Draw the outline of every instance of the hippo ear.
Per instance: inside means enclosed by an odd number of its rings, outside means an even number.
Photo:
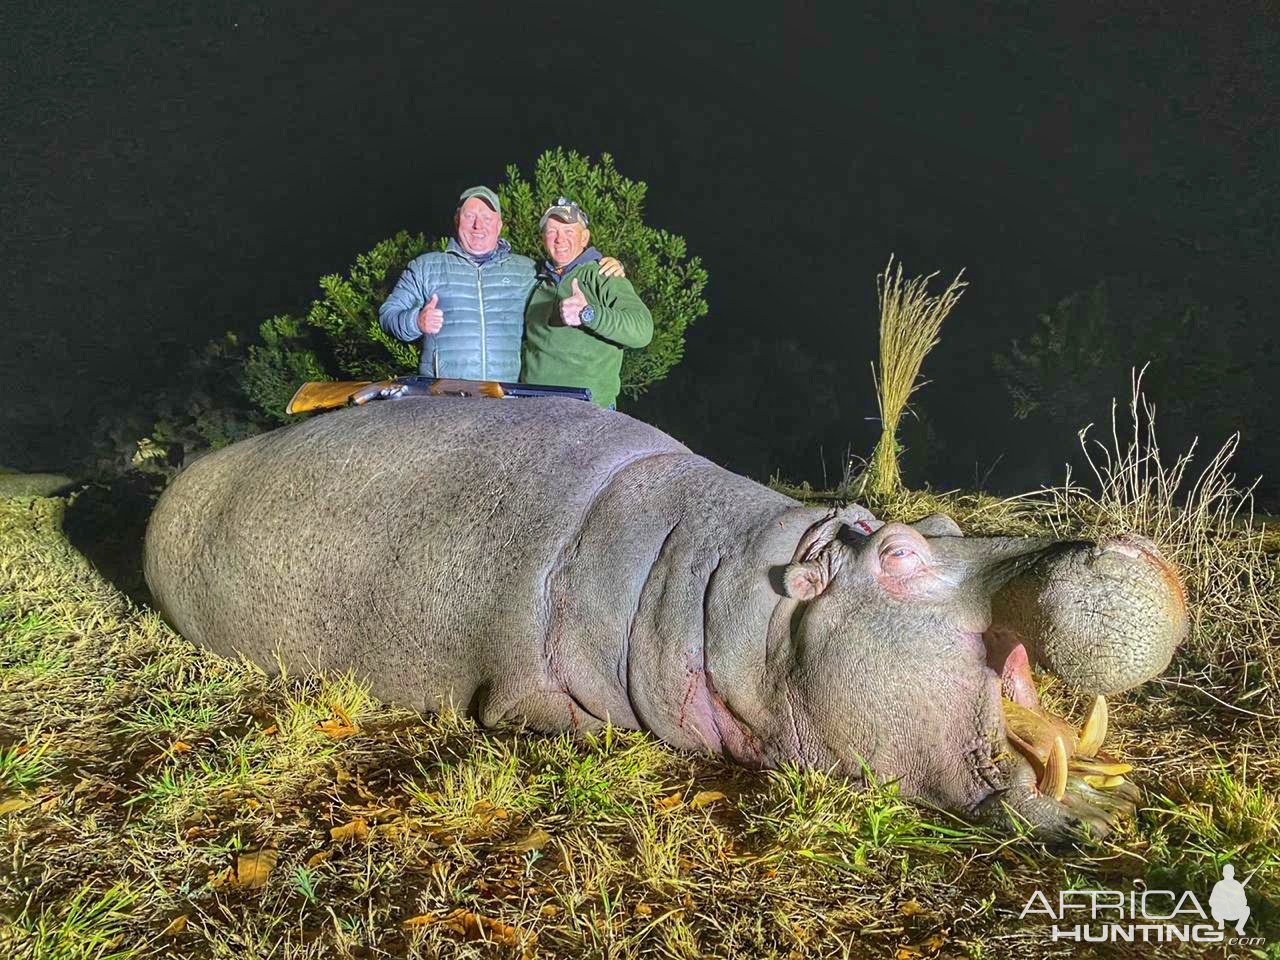
[[[814,560],[786,565],[783,575],[783,583],[785,592],[788,597],[804,601],[812,600],[821,594],[830,583],[831,575],[830,553],[824,553]]]
[[[963,532],[954,519],[942,513],[933,513],[910,525],[917,531],[925,537],[963,537]]]
[[[806,530],[799,540],[792,559],[792,564],[799,564],[813,560],[838,536],[840,529],[844,524],[844,520],[838,512],[832,512],[824,516]]]
[[[801,600],[810,600],[821,594],[829,584],[832,574],[832,557],[829,549],[845,525],[846,519],[840,511],[832,511],[810,526],[800,538],[792,559],[783,572],[783,587],[787,596]]]

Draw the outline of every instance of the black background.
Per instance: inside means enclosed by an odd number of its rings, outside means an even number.
[[[461,187],[500,179],[508,162],[530,173],[534,157],[551,145],[614,154],[622,173],[649,183],[648,220],[684,236],[709,269],[711,314],[689,334],[686,362],[631,410],[716,459],[756,476],[836,480],[845,451],[868,454],[877,432],[869,365],[876,348],[875,276],[894,252],[912,273],[965,271],[970,284],[924,371],[931,380],[918,399],[946,454],[915,452],[916,481],[1013,487],[1056,480],[1076,441],[1020,428],[991,360],[1057,299],[1115,273],[1190,285],[1203,300],[1244,311],[1264,342],[1273,322],[1277,291],[1277,9],[1271,4],[1189,4],[1119,8],[1114,4],[396,4],[95,4],[6,6],[1,29],[0,277],[4,396],[0,464],[55,468],[82,452],[98,415],[178,371],[188,351],[228,329],[248,332],[270,314],[306,307],[319,279],[400,228],[445,233]],[[1263,462],[1276,445],[1268,433],[1245,437],[1244,469]],[[1108,416],[1110,396],[1097,397],[1097,418]]]

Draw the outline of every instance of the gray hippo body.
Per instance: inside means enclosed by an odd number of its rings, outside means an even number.
[[[1038,710],[1028,666],[1055,669],[1076,686],[1105,691],[1130,686],[1164,668],[1186,620],[1172,575],[1144,544],[1055,544],[1031,540],[965,539],[949,524],[881,524],[860,508],[832,511],[807,506],[716,466],[649,425],[578,401],[412,398],[347,409],[237,443],[191,464],[161,497],[148,528],[144,572],[158,604],[182,635],[225,655],[243,653],[267,668],[352,670],[370,680],[377,696],[430,712],[451,703],[489,725],[511,720],[545,731],[595,728],[606,722],[648,730],[677,747],[717,752],[754,767],[788,762],[898,778],[907,794],[970,815],[1012,811],[1046,831],[1107,826],[1116,810],[1086,790],[1062,791],[1052,743],[1008,750],[1002,696]],[[1073,622],[1103,591],[1147,634],[1115,633],[1115,609],[1099,624]],[[1057,752],[1075,748],[1074,729],[1054,720],[1064,739]]]

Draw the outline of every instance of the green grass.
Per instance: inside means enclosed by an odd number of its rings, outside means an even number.
[[[1106,845],[1048,850],[1026,837],[996,835],[903,800],[891,782],[857,790],[842,779],[794,767],[757,773],[676,751],[640,733],[611,729],[579,739],[482,730],[456,714],[425,717],[379,703],[354,676],[274,676],[194,648],[107,583],[62,537],[62,500],[0,499],[0,810],[0,956],[50,960],[85,957],[383,957],[1032,957],[1050,954],[1043,930],[1017,918],[1032,889],[1177,884],[1205,897],[1223,862],[1251,871],[1252,930],[1280,940],[1280,750],[1274,732],[1275,557],[1239,515],[1210,504],[1162,546],[1187,564],[1216,563],[1229,577],[1189,576],[1198,631],[1166,679],[1114,699],[1114,748],[1135,763],[1146,798],[1135,820]],[[1052,491],[1014,500],[905,490],[874,506],[881,514],[909,520],[943,509],[970,532],[1082,534],[1134,522],[1119,493],[1111,501]],[[260,887],[241,883],[265,849],[274,863]],[[1052,686],[1053,703],[1078,715],[1081,704]],[[1168,955],[1203,956],[1204,951],[1165,946]]]
[[[55,909],[33,912],[30,902],[15,922],[20,954],[39,960],[125,960],[144,955],[142,945],[129,942],[124,932],[139,895],[126,886],[117,885],[104,890],[83,887]]]
[[[0,792],[20,790],[31,790],[57,770],[57,765],[50,753],[51,742],[47,739],[37,742],[38,738],[27,735],[22,743],[16,743],[6,748],[0,748]]]

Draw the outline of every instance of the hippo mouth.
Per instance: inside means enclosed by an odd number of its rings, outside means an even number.
[[[1044,708],[1031,674],[1029,656],[1021,643],[1015,643],[1002,655],[991,658],[1002,662],[990,664],[1000,677],[1005,738],[1008,745],[1005,758],[1017,766],[1029,767],[1035,782],[1027,785],[1034,798],[1062,805],[1064,815],[1097,837],[1107,834],[1122,819],[1132,816],[1141,797],[1138,788],[1124,777],[1133,770],[1132,765],[1121,761],[1103,750],[1109,727],[1109,709],[1104,695],[1096,695],[1080,727]],[[1002,643],[988,643],[988,650],[1000,650]]]
[[[1134,768],[1104,751],[1110,716],[1104,695],[1131,688],[1163,671],[1188,629],[1186,596],[1177,573],[1159,554],[1153,542],[1129,533],[1093,543],[1055,545],[1007,582],[994,596],[992,622],[983,635],[988,667],[999,680],[1003,740],[996,760],[1012,789],[1006,793],[1015,808],[1031,814],[1036,822],[1101,836],[1134,812],[1142,794],[1126,777]],[[1044,707],[1032,676],[1031,667],[1057,675],[1069,690],[1096,694],[1080,727]]]

